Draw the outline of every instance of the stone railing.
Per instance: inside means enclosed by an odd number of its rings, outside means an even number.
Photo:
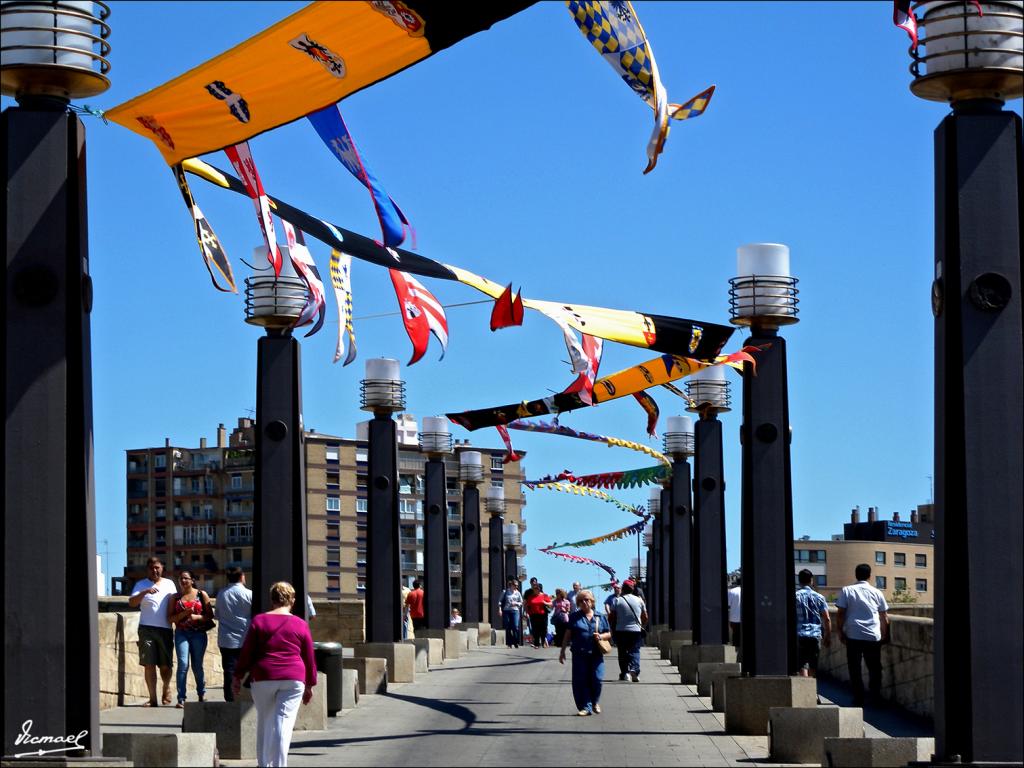
[[[933,657],[933,620],[929,618],[900,615],[890,615],[890,642],[882,647],[882,696],[887,700],[915,714],[928,718],[934,716]],[[845,646],[838,641],[838,634],[834,634],[832,645],[823,649],[819,661],[819,672],[841,681],[849,682]],[[867,687],[867,670],[862,666],[862,677]],[[835,628],[836,611],[833,607],[830,611]]]
[[[99,613],[98,622],[100,681],[100,709],[106,709],[127,704],[141,704],[148,699],[143,667],[139,665],[138,640],[139,611],[128,608],[128,597],[99,597],[98,602]],[[317,614],[311,625],[314,641],[338,641],[347,647],[364,641],[364,602],[359,600],[326,601],[317,599],[313,604]],[[208,632],[208,644],[204,660],[205,682],[208,690],[223,687],[223,678],[220,656],[217,644],[217,629]],[[188,688],[190,701],[195,699],[194,679],[190,669]],[[172,698],[176,696],[176,676],[172,674],[171,686]],[[161,684],[158,677],[158,696]]]

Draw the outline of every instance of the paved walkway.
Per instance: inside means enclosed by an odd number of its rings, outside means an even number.
[[[711,712],[709,699],[698,697],[694,687],[680,684],[677,669],[657,657],[657,649],[643,649],[641,683],[618,682],[614,656],[606,664],[606,681],[601,701],[603,715],[578,717],[571,697],[569,665],[558,665],[556,649],[484,647],[418,676],[415,684],[391,685],[386,695],[362,696],[358,707],[330,720],[328,731],[294,733],[289,766],[504,766],[508,765],[579,766],[720,766],[767,764],[767,737],[725,735],[722,714]],[[102,712],[103,731],[179,729],[181,710],[124,707]],[[254,761],[224,761],[225,766],[255,765]],[[869,735],[883,735],[869,726]]]

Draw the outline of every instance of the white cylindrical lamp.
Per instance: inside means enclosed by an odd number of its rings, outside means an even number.
[[[499,515],[503,513],[505,508],[505,501],[504,488],[499,486],[492,486],[487,490],[486,501],[486,508],[489,513]]]
[[[425,454],[450,454],[452,450],[452,436],[449,429],[449,423],[446,417],[423,417],[419,438],[421,449]]]
[[[483,463],[481,451],[461,451],[459,454],[459,475],[461,480],[465,482],[474,484],[482,482],[483,478]]]
[[[664,437],[664,448],[666,453],[674,457],[684,457],[693,455],[694,449],[694,430],[692,418],[688,416],[672,416],[667,419],[667,425]]]
[[[715,365],[703,369],[688,377],[685,382],[686,393],[692,403],[687,410],[694,412],[700,412],[706,409],[710,409],[717,412],[725,412],[731,410],[731,403],[730,386],[726,376],[726,365]]]
[[[398,360],[386,358],[371,358],[365,361],[365,377],[361,384],[361,394],[362,410],[385,413],[401,411],[405,406],[405,384],[400,378]]]
[[[294,327],[306,304],[308,296],[307,285],[295,272],[287,246],[279,246],[283,257],[280,274],[276,276],[267,259],[267,245],[255,247],[253,254],[254,263],[267,265],[261,269],[254,269],[252,275],[245,280],[245,322],[280,332]]]
[[[769,329],[798,322],[797,279],[790,275],[790,251],[788,246],[774,243],[754,243],[740,246],[737,250],[737,276],[730,280],[730,305],[731,323],[738,325],[758,325]]]

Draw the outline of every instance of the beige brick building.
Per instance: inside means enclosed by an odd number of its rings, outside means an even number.
[[[228,439],[224,425],[219,426],[216,446],[208,446],[203,438],[199,448],[173,447],[168,439],[163,447],[127,450],[127,565],[123,581],[125,589],[145,574],[145,560],[154,553],[166,562],[167,570],[193,569],[202,588],[214,592],[226,583],[225,570],[234,564],[251,573],[253,558],[254,427],[251,419],[241,418]],[[305,433],[308,589],[314,599],[361,598],[365,592],[367,447],[364,425],[358,425],[355,439],[309,431]],[[483,453],[485,475],[480,486],[482,547],[485,554],[489,545],[485,499],[490,485],[501,485],[505,494],[505,523],[515,523],[525,532],[522,462],[502,465],[503,448],[482,448],[461,440],[445,463],[449,534],[449,564],[452,604],[461,608],[462,564],[462,487],[458,477],[458,453],[469,448]],[[419,451],[415,420],[407,413],[398,416],[400,515],[400,561],[405,584],[423,573],[423,504],[425,455]],[[487,556],[483,557],[484,596],[489,588]],[[520,560],[526,551],[520,546]]]

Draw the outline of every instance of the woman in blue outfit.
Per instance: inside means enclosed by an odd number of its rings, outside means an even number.
[[[503,624],[506,634],[506,646],[512,648],[521,647],[521,614],[523,606],[523,597],[518,588],[514,579],[509,579],[499,602],[502,612]]]
[[[596,638],[610,640],[611,632],[606,617],[595,612],[595,599],[591,590],[580,590],[576,596],[577,610],[570,614],[558,661],[564,664],[567,647],[572,649],[572,691],[579,717],[602,713],[599,703],[604,671],[604,656],[597,647]]]

